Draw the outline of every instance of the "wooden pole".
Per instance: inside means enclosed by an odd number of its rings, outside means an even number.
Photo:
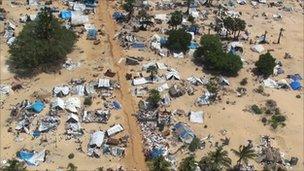
[[[285,30],[282,28],[281,27],[278,39],[277,44],[280,44],[280,39],[281,41],[282,32]]]

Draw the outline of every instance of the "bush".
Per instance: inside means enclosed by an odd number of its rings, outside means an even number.
[[[174,27],[176,27],[181,24],[183,19],[183,15],[182,11],[173,11],[175,12],[171,13],[171,17],[168,23],[170,25]]]
[[[84,101],[84,105],[89,106],[91,106],[93,102],[92,97],[85,97]]]
[[[193,152],[197,150],[196,149],[200,148],[200,140],[196,137],[195,136],[189,146],[189,151]]]
[[[156,108],[158,107],[158,103],[161,99],[161,97],[159,91],[155,89],[151,89],[153,90],[150,90],[148,99],[147,100],[151,106],[151,107]]]
[[[245,78],[241,80],[240,85],[244,86],[248,84],[248,78]]]
[[[179,166],[178,170],[183,171],[195,171],[197,166],[195,159],[195,156],[193,155],[191,155],[187,157],[182,160]]]
[[[279,126],[285,127],[283,126],[287,125],[285,124],[286,118],[285,116],[278,114],[280,115],[273,115],[269,121],[268,121],[272,128],[275,129]]]
[[[259,59],[255,64],[257,72],[257,74],[264,76],[266,78],[270,77],[269,76],[273,74],[274,67],[276,66],[275,60],[276,60],[269,52],[268,53],[260,55]]]
[[[201,46],[196,50],[194,54],[194,58],[195,62],[200,64],[204,64],[205,68],[211,70],[219,72],[225,75],[227,75],[232,76],[237,75],[238,71],[242,68],[242,62],[240,57],[234,54],[230,53],[225,53],[222,47],[222,43],[217,35],[203,35],[200,42]]]
[[[187,33],[184,29],[179,29],[177,30],[173,30],[169,31],[169,35],[168,40],[166,45],[168,49],[174,52],[181,52],[185,53],[188,49],[189,50],[188,46],[190,45],[191,39],[192,39],[191,34]]]
[[[229,33],[233,34],[233,38],[238,38],[240,34],[240,32],[245,30],[246,26],[246,22],[243,20],[239,18],[234,18],[228,17],[223,20],[225,28],[227,28],[229,32]]]
[[[66,59],[66,55],[71,52],[75,42],[76,42],[76,36],[73,31],[65,29],[61,24],[58,19],[54,17],[49,9],[45,7],[38,15],[36,20],[27,23],[24,27],[11,46],[9,51],[10,55],[8,63],[12,71],[21,76],[31,76],[38,73],[43,72],[57,71],[60,67],[61,68]]]
[[[73,159],[74,158],[74,154],[72,153],[71,152],[68,156],[69,159]]]
[[[252,105],[251,108],[252,111],[256,114],[262,114],[262,110],[256,105]]]

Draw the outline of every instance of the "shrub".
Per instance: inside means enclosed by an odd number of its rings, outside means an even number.
[[[171,17],[168,23],[170,25],[174,27],[176,27],[181,24],[183,19],[183,15],[182,11],[173,11],[175,12],[171,13]]]
[[[196,137],[195,136],[189,146],[189,151],[193,152],[197,150],[196,149],[200,148],[200,140]]]
[[[190,45],[191,39],[192,39],[191,34],[187,33],[184,29],[180,29],[176,30],[173,30],[169,31],[169,35],[168,40],[166,45],[168,49],[174,52],[181,52],[185,53],[189,48],[187,47]]]
[[[262,110],[256,105],[252,105],[251,108],[252,111],[256,114],[262,114]]]
[[[74,158],[74,154],[72,153],[71,152],[68,156],[69,159],[73,159]]]
[[[241,80],[240,85],[244,86],[248,84],[248,78],[245,78]]]
[[[91,106],[93,102],[92,97],[88,96],[86,97],[85,97],[84,101],[84,105],[89,106]]]
[[[264,76],[266,78],[267,78],[272,74],[273,74],[274,67],[276,66],[275,60],[276,60],[269,52],[268,53],[260,55],[259,59],[255,64],[257,72],[257,74]]]
[[[151,89],[153,90],[150,90],[148,99],[147,100],[151,106],[152,107],[154,108],[158,107],[158,103],[161,99],[161,97],[159,91],[155,89]]]
[[[57,71],[62,65],[66,59],[66,55],[71,52],[75,42],[76,42],[76,36],[74,32],[66,29],[62,26],[60,21],[52,15],[51,10],[45,7],[38,15],[36,20],[27,23],[24,27],[11,46],[9,51],[10,55],[8,63],[12,71],[21,76],[31,76],[38,73],[43,72]]]
[[[275,129],[279,126],[285,127],[283,126],[287,125],[285,124],[286,118],[285,116],[278,114],[280,115],[273,115],[269,121],[268,121],[272,128]]]

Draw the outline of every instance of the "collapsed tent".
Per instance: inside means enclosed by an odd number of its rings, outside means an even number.
[[[190,128],[189,128],[184,124],[180,122],[175,125],[174,126],[174,131],[177,136],[185,143],[190,144],[195,136],[195,135]]]
[[[78,112],[78,110],[81,106],[81,102],[79,98],[75,97],[71,97],[67,99],[65,103],[65,109],[71,112],[76,113]]]
[[[101,147],[102,143],[103,145],[105,133],[101,131],[97,131],[95,132],[92,134],[91,135],[90,141],[89,144],[92,148],[92,146]]]
[[[45,150],[41,150],[43,151],[36,153],[38,152],[31,152],[26,150],[22,150],[17,153],[17,157],[24,161],[28,164],[31,165],[38,166],[40,162],[44,162],[45,160],[46,155]]]

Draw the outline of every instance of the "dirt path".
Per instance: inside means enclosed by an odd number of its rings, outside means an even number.
[[[128,127],[131,138],[130,150],[127,151],[126,161],[126,165],[128,170],[132,169],[141,170],[147,170],[147,167],[145,163],[144,155],[142,149],[142,141],[141,132],[136,121],[136,117],[132,116],[136,111],[136,104],[130,92],[129,82],[125,79],[126,71],[124,64],[119,64],[118,62],[124,55],[123,50],[118,43],[113,39],[115,34],[116,26],[114,22],[111,17],[111,12],[109,9],[109,2],[106,0],[102,0],[100,3],[98,16],[102,21],[103,23],[107,23],[103,26],[108,37],[108,41],[110,46],[109,49],[114,69],[117,73],[118,80],[121,86],[120,91],[118,95],[118,98],[122,104],[124,113],[126,117],[128,123]]]

